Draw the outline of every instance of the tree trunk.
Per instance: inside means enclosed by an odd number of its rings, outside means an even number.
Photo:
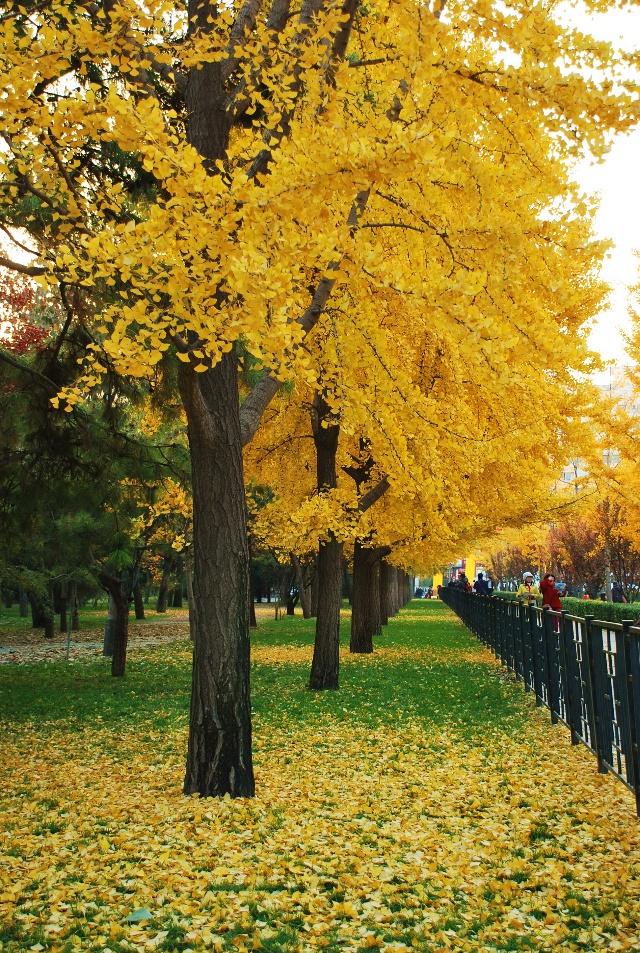
[[[373,637],[381,632],[380,611],[380,550],[367,547],[357,540],[354,547],[353,592],[351,627],[350,651],[354,653],[373,653]]]
[[[249,678],[249,562],[239,412],[237,355],[234,348],[212,369],[199,374],[183,363],[179,370],[180,389],[187,416],[193,488],[194,615],[193,668],[189,736],[184,792],[209,796],[251,796],[255,793],[252,760]]]
[[[28,597],[31,609],[32,624],[32,628],[37,629],[44,628],[46,623],[47,614],[42,600],[32,593],[28,593]]]
[[[114,596],[115,613],[113,635],[113,647],[111,673],[112,677],[123,677],[125,673],[128,641],[129,607],[128,594],[122,592],[122,587],[118,587],[119,591]]]
[[[27,617],[29,613],[29,601],[27,593],[23,589],[19,589],[19,614],[21,618]]]
[[[123,677],[125,673],[128,641],[129,608],[130,586],[120,579],[105,572],[99,572],[100,583],[107,592],[109,597],[109,617],[105,626],[105,630],[103,654],[111,657],[111,676],[116,677]]]
[[[59,601],[59,631],[63,633],[67,632],[67,623],[68,603],[66,587],[60,594]]]
[[[79,631],[80,627],[78,598],[77,587],[77,583],[72,581],[71,588],[71,630],[75,632]]]
[[[52,605],[45,596],[37,595],[29,592],[29,600],[31,605],[32,623],[33,628],[43,629],[45,638],[54,638],[54,615]]]
[[[182,585],[181,581],[174,589],[171,603],[173,608],[183,608],[183,600]]]
[[[342,573],[342,544],[330,533],[328,539],[319,546],[316,574],[318,597],[316,626],[313,657],[309,683],[310,689],[337,689],[339,685],[339,639]],[[317,482],[319,494],[337,486],[336,459],[339,435],[339,425],[334,422],[323,428],[322,422],[330,419],[328,406],[320,394],[316,393],[311,416],[316,454]]]
[[[343,559],[343,579],[342,594],[344,598],[346,598],[350,606],[352,605],[353,585],[352,577],[347,560]]]
[[[393,611],[391,597],[391,581],[393,573],[393,569],[385,559],[382,559],[380,563],[380,621],[383,626],[387,625],[390,617],[393,615]]]
[[[163,568],[161,581],[157,599],[156,610],[157,613],[164,613],[167,611],[169,598],[169,580],[172,568],[172,558],[164,556],[163,561]]]
[[[298,591],[304,619],[312,618],[311,587],[309,577],[309,566],[303,566],[297,556],[291,552],[291,557],[292,563],[295,569]]]
[[[133,592],[134,608],[136,620],[145,620],[145,610],[142,589],[138,582],[134,587]]]
[[[312,575],[310,587],[310,599],[311,617],[317,617],[318,613],[319,597],[320,586],[319,583],[319,568],[318,563],[319,559],[319,555],[315,554],[315,570]]]

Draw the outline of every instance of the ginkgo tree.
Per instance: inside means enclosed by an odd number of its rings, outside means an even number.
[[[15,0],[0,14],[3,72],[4,149],[0,155],[4,221],[29,230],[38,255],[33,263],[1,262],[53,282],[91,291],[93,310],[75,315],[87,331],[87,356],[76,387],[62,389],[58,401],[70,413],[109,368],[124,376],[150,377],[175,364],[188,424],[194,500],[195,634],[191,719],[185,786],[187,793],[249,795],[254,792],[249,695],[248,576],[242,453],[284,377],[318,385],[306,343],[336,289],[348,289],[354,308],[337,318],[347,340],[351,334],[378,340],[379,310],[364,294],[370,283],[416,298],[435,333],[456,340],[461,360],[480,353],[482,370],[509,386],[511,354],[528,347],[532,365],[575,366],[573,342],[581,317],[570,308],[553,345],[529,329],[547,315],[555,298],[571,298],[573,276],[555,253],[569,238],[564,225],[590,211],[574,203],[566,166],[586,145],[600,155],[610,131],[632,124],[635,107],[622,62],[609,46],[559,24],[541,3],[437,4],[433,10],[412,0],[361,6],[355,1],[304,0],[298,9],[284,0],[235,2],[138,0],[53,0],[45,5]],[[264,369],[241,407],[238,370],[246,355]],[[414,237],[394,258],[387,235],[411,232]]]

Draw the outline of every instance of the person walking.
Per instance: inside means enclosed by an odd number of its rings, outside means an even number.
[[[533,573],[527,571],[523,573],[522,582],[516,593],[516,598],[530,605],[535,605],[541,596],[540,589],[535,585]]]
[[[548,606],[555,611],[561,611],[562,607],[559,590],[557,589],[555,577],[553,573],[547,573],[544,577],[540,584],[540,589],[542,596],[543,606]]]
[[[543,609],[546,605],[555,612],[563,611],[559,592],[556,586],[556,581],[553,573],[547,573],[542,580],[540,584],[540,589],[543,600]],[[560,628],[560,620],[557,616],[553,616],[553,627],[555,632],[558,632]]]
[[[627,599],[622,588],[621,584],[618,582],[614,582],[611,588],[612,602],[617,603],[627,603]]]
[[[489,588],[487,580],[484,579],[484,574],[480,571],[477,576],[477,578],[473,585],[473,589],[476,595],[482,595],[486,596],[489,595]]]

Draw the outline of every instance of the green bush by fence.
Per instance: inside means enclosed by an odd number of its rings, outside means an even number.
[[[575,616],[582,617],[588,614],[593,616],[597,619],[605,621],[621,622],[625,620],[636,620],[640,618],[640,602],[625,604],[615,603],[599,600],[584,600],[572,597],[565,597],[561,599],[563,610]],[[517,597],[515,592],[495,590],[494,594],[504,599],[513,600]]]

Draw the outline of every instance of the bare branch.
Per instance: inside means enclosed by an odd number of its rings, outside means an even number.
[[[48,269],[44,266],[26,265],[0,256],[0,266],[20,273],[26,275],[34,277],[42,275],[47,273]]]

